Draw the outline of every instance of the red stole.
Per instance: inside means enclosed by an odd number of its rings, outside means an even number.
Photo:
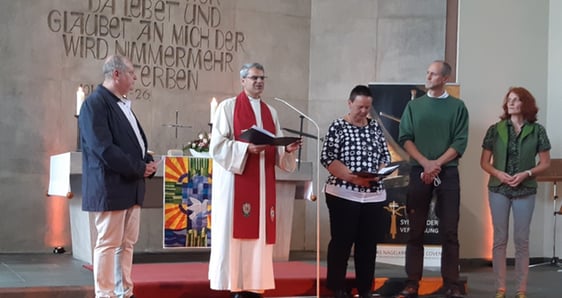
[[[256,239],[259,237],[260,195],[260,155],[248,153],[244,173],[240,175],[235,175],[234,194],[233,237],[237,239]],[[275,172],[276,148],[273,146],[268,146],[265,151],[265,174],[266,206],[265,210],[266,214],[266,244],[274,244],[276,237],[276,205]],[[235,103],[233,120],[234,136],[235,140],[240,141],[239,137],[242,132],[256,124],[256,119],[249,99],[243,90],[237,97]],[[261,109],[261,116],[263,128],[276,135],[276,128],[270,111],[268,107],[264,102],[260,100]]]

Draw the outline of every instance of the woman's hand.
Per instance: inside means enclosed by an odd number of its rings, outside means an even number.
[[[514,181],[515,176],[512,176],[502,171],[496,170],[498,171],[494,174],[501,182],[501,183],[509,185]]]
[[[380,179],[380,177],[376,177],[370,178],[363,177],[353,174],[351,174],[351,179],[348,181],[350,182],[357,185],[368,188],[371,187],[374,182],[378,182]]]
[[[507,182],[507,184],[511,187],[516,187],[526,179],[529,177],[528,173],[524,172],[520,172],[520,173],[515,174],[510,181]]]

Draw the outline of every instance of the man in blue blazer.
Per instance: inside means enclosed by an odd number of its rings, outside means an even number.
[[[127,58],[116,55],[107,58],[103,66],[104,81],[88,97],[80,109],[79,124],[83,162],[82,190],[83,196],[82,210],[93,213],[96,229],[98,234],[94,250],[93,265],[96,298],[107,297],[133,297],[133,283],[131,277],[131,271],[134,245],[138,239],[140,226],[140,209],[144,199],[146,177],[153,177],[158,166],[147,152],[147,140],[140,124],[131,110],[131,101],[126,98],[127,93],[132,90],[136,77],[132,63]]]

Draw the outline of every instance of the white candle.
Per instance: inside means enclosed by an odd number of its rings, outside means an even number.
[[[85,95],[83,89],[81,85],[80,85],[76,93],[76,115],[79,115],[81,106],[83,104]]]
[[[214,117],[217,107],[217,102],[215,97],[214,96],[210,104],[210,122],[212,125]]]

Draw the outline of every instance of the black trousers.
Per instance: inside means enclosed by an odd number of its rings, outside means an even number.
[[[408,282],[417,286],[422,277],[423,271],[424,247],[423,248],[424,236],[430,203],[435,192],[437,199],[435,208],[436,214],[439,219],[439,238],[442,246],[441,265],[441,273],[445,287],[459,287],[459,250],[458,231],[460,196],[459,175],[457,167],[443,167],[439,175],[441,182],[439,186],[425,184],[420,180],[420,175],[423,171],[423,167],[412,167],[411,171],[407,197],[407,211],[410,228],[406,251],[406,272],[408,276]]]
[[[349,290],[350,286],[345,284],[346,278],[347,265],[350,255],[352,246],[354,246],[354,259],[356,278],[356,286],[360,294],[371,290],[373,284],[377,244],[384,234],[383,209],[385,202],[367,203],[360,203],[347,200],[326,193],[326,202],[329,210],[330,230],[331,239],[329,243],[327,257],[327,287],[333,291],[344,290]]]

